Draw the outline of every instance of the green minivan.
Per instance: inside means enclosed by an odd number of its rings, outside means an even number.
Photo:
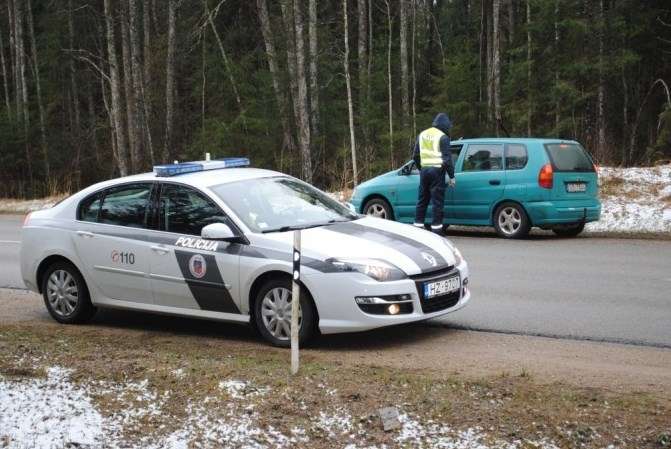
[[[552,230],[559,236],[576,236],[584,229],[585,223],[599,220],[601,207],[598,195],[597,171],[591,157],[578,142],[569,140],[530,138],[479,138],[455,140],[450,144],[455,170],[456,186],[445,191],[444,220],[445,225],[493,226],[499,235],[505,238],[521,238],[527,235],[533,226]],[[412,160],[398,169],[376,177],[361,184],[354,191],[350,202],[356,212],[413,224],[418,193],[419,173]],[[426,219],[431,220],[431,207]]]

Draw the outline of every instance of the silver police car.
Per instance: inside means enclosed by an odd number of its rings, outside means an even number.
[[[293,229],[302,228],[300,340],[304,343],[316,333],[352,332],[433,318],[462,308],[470,299],[467,264],[451,241],[414,226],[358,215],[323,192],[295,178],[277,172],[247,167],[248,161],[239,158],[157,166],[153,172],[106,181],[84,189],[47,210],[34,212],[27,216],[22,230],[21,267],[23,280],[29,289],[41,293],[51,317],[62,323],[81,323],[90,319],[98,308],[116,308],[240,323],[251,323],[270,344],[289,346],[290,329]]]

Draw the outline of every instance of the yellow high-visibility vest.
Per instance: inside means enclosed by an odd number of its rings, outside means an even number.
[[[440,139],[446,134],[437,128],[433,127],[420,133],[418,138],[419,142],[421,167],[438,167],[442,166],[442,154],[440,150]]]

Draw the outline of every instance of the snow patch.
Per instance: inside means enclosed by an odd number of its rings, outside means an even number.
[[[8,381],[0,376],[0,437],[6,437],[8,442],[7,448],[41,448],[64,447],[68,445],[93,445],[101,442],[103,435],[103,419],[92,403],[87,391],[74,385],[68,381],[70,371],[57,367],[48,368],[46,379],[27,379]]]

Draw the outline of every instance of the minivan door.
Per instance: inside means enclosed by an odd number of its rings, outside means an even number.
[[[491,206],[502,197],[505,186],[506,176],[503,165],[504,145],[500,144],[468,144],[455,173],[456,184],[451,195],[451,205],[453,217],[452,222],[464,224],[489,224]]]
[[[154,183],[133,183],[110,188],[103,192],[83,200],[78,211],[77,230],[73,236],[79,257],[86,263],[83,269],[94,280],[93,284],[107,299],[141,303],[151,303],[153,298],[148,277],[149,269],[150,243],[145,239],[150,213],[149,205]]]

